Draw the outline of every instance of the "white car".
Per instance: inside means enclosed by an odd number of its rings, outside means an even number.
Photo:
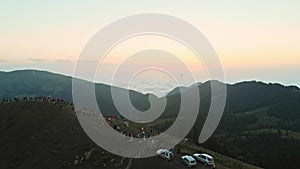
[[[214,159],[214,158],[207,154],[199,154],[197,153],[192,156],[196,159],[197,159],[197,160],[205,165],[212,166],[214,168],[215,168]]]
[[[156,155],[160,155],[159,156],[168,160],[172,160],[170,159],[174,158],[174,154],[170,151],[166,149],[159,149],[156,153],[158,154]]]
[[[196,161],[193,157],[188,155],[185,155],[181,157],[181,158],[185,165],[188,165],[186,166],[190,167],[196,166]]]

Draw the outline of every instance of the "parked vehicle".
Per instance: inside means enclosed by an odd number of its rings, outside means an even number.
[[[196,166],[196,161],[193,157],[188,155],[185,155],[181,157],[182,160],[184,164],[188,166],[188,167],[192,167]]]
[[[194,158],[205,165],[209,166],[213,166],[211,167],[215,168],[214,159],[214,158],[207,154],[199,154],[197,153],[193,155]]]
[[[166,149],[160,149],[157,151],[157,155],[158,155],[163,158],[169,160],[173,159],[174,158],[174,154],[170,151]]]

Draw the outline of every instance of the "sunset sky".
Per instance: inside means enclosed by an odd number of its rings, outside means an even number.
[[[300,85],[299,75],[300,69],[300,1],[296,0],[285,1],[281,0],[253,0],[193,1],[172,0],[160,1],[119,1],[113,0],[104,2],[99,0],[89,1],[68,1],[46,0],[42,1],[32,0],[23,1],[9,0],[0,0],[0,71],[8,71],[22,69],[39,69],[72,75],[76,61],[85,45],[92,36],[104,26],[120,18],[131,15],[148,12],[168,14],[183,19],[197,27],[208,39],[215,49],[223,66],[227,82],[233,83],[245,80],[258,80],[268,82],[277,82],[289,85]],[[158,43],[151,43],[146,39],[135,39],[120,46],[106,62],[112,65],[118,64],[118,57],[123,57],[130,48],[143,48],[143,45],[153,45]],[[203,71],[195,62],[189,52],[169,40],[157,40],[162,44],[168,44],[165,48],[171,50],[191,66],[194,71]],[[208,77],[198,72],[200,82]]]

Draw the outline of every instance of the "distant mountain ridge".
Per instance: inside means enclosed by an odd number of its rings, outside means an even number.
[[[166,110],[164,113],[167,116],[176,116],[180,106],[180,98],[181,92],[187,92],[191,88],[198,87],[202,101],[199,112],[204,112],[208,110],[210,103],[210,84],[215,83],[218,85],[227,85],[227,101],[225,109],[225,112],[237,113],[256,109],[270,105],[274,105],[287,100],[297,100],[300,94],[300,89],[295,86],[284,86],[280,84],[265,83],[253,81],[243,82],[231,85],[216,81],[208,81],[203,83],[197,83],[188,87],[178,87],[169,92],[165,97],[167,98],[168,102]],[[72,77],[43,71],[31,70],[19,70],[21,71],[5,72],[0,72],[0,99],[8,99],[28,97],[42,97],[49,96],[55,98],[63,99],[69,102],[72,102]],[[104,84],[95,84],[96,95],[98,103],[101,104],[103,112],[109,114],[119,114],[113,103],[111,93],[111,88],[115,88],[123,91],[129,89],[114,87]],[[133,90],[129,90],[131,102],[138,110],[146,110],[151,106],[148,99],[150,95],[157,99],[161,99],[152,94],[144,94]],[[83,80],[81,80],[87,83],[92,83]]]
[[[253,81],[243,82],[231,85],[216,81],[206,81],[208,82],[194,84],[189,87],[178,87],[171,91],[165,96],[168,102],[162,117],[176,117],[180,108],[181,92],[188,92],[190,88],[198,87],[201,101],[199,111],[199,117],[204,121],[210,106],[211,96],[211,83],[215,83],[217,85],[227,85],[227,99],[224,114],[235,114],[252,111],[263,108],[268,109],[270,115],[274,116],[280,119],[289,120],[297,120],[299,116],[300,108],[298,103],[300,103],[300,89],[295,86],[284,86],[280,84],[265,83]],[[30,70],[20,70],[22,71],[6,72],[0,72],[0,99],[12,99],[16,97],[20,98],[25,97],[40,97],[49,96],[55,98],[63,99],[69,102],[72,102],[72,77],[52,73],[44,71]],[[127,89],[101,84],[95,84],[96,95],[98,103],[101,108],[101,112],[106,115],[118,115],[120,114],[114,105],[111,93],[111,88],[114,88],[120,91],[129,91]],[[143,94],[129,89],[130,98],[133,105],[140,111],[144,111],[150,108],[149,97],[150,95],[159,101],[161,99],[152,94]],[[291,123],[294,129],[300,130],[298,124]],[[86,81],[82,80],[86,83],[92,83]]]
[[[0,71],[0,85],[2,88],[2,92],[0,92],[0,98],[2,99],[4,98],[9,99],[15,97],[27,97],[32,95],[43,96],[49,95],[58,98],[66,99],[68,102],[73,100],[68,96],[64,96],[65,93],[63,91],[67,92],[72,91],[68,88],[72,87],[71,83],[72,83],[72,76],[63,75],[46,71],[36,70],[18,70],[9,72]],[[264,85],[275,85],[280,86],[286,88],[293,88],[297,90],[300,90],[298,86],[291,85],[289,86],[285,86],[278,83],[266,83],[258,81],[245,81],[232,84],[225,84],[228,86],[235,86],[247,84],[252,83],[256,83]],[[188,87],[184,86],[180,86],[175,88],[169,92],[168,92],[166,96],[171,95],[177,94],[191,87],[200,86],[204,84],[211,83],[208,81],[203,83],[199,82],[195,83]],[[100,85],[104,86],[111,87],[111,86],[101,83],[96,83],[96,85]],[[137,91],[131,90],[131,91],[142,94]],[[14,89],[10,89],[10,88],[13,84]],[[38,88],[34,87],[38,86]]]

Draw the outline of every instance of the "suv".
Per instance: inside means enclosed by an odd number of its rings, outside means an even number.
[[[214,169],[215,167],[213,156],[212,158],[210,155],[204,154],[197,154],[199,153],[195,154],[192,156],[200,162],[204,164],[205,165],[212,166]]]
[[[157,151],[157,155],[159,155],[159,156],[168,160],[171,160],[174,156],[174,154],[170,151],[166,149],[160,149]]]
[[[186,156],[182,156],[181,158],[185,165],[188,165],[186,166],[190,167],[196,166],[196,161],[192,156],[184,155]]]

